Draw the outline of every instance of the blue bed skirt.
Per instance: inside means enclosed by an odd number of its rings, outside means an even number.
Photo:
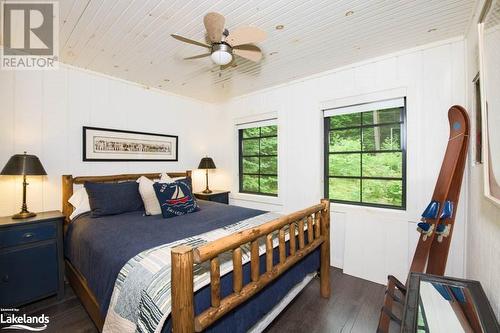
[[[309,274],[318,271],[320,266],[320,249],[318,248],[289,269],[274,281],[253,297],[217,321],[203,332],[219,333],[236,332],[246,332],[276,306],[287,294],[293,287],[299,283]],[[195,315],[199,314],[209,307],[211,298],[210,289],[210,284],[195,293]],[[232,292],[232,272],[221,278],[221,298],[228,295]],[[250,262],[243,266],[244,285],[250,282]],[[170,315],[162,329],[162,333],[168,333],[172,332]],[[265,272],[265,255],[260,257],[260,273]],[[279,263],[279,258],[278,249],[275,247],[273,257],[274,264]],[[318,298],[320,294],[320,290],[318,288]]]

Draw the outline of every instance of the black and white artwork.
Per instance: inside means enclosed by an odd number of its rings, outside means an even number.
[[[129,131],[103,128],[89,127],[83,127],[83,161],[178,161],[178,137],[170,135]]]

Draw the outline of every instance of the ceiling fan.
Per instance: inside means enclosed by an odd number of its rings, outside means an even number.
[[[174,34],[170,35],[174,38],[183,42],[207,48],[210,52],[185,58],[183,59],[188,60],[197,59],[210,56],[213,62],[218,65],[221,65],[221,69],[228,67],[234,63],[235,55],[258,63],[262,57],[261,49],[252,44],[262,42],[266,37],[266,32],[256,27],[247,26],[238,28],[231,32],[224,28],[225,21],[225,17],[218,13],[212,12],[205,15],[204,19],[204,23],[207,33],[207,37],[211,44],[204,43]]]

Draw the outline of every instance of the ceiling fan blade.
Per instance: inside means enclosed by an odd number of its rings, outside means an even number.
[[[247,59],[255,62],[259,62],[262,58],[262,54],[261,50],[257,46],[249,44],[244,44],[246,45],[240,45],[232,49],[234,54]]]
[[[184,60],[189,60],[202,58],[207,57],[211,55],[211,53],[204,53],[206,54],[202,54],[189,57],[184,58]]]
[[[191,44],[208,48],[211,48],[211,46],[188,38],[173,34],[171,34],[172,37],[180,41]]]
[[[263,41],[266,39],[267,33],[259,28],[247,26],[248,27],[242,27],[238,28],[233,31],[227,36],[226,41],[229,44],[233,47],[244,44],[254,43],[258,43]]]
[[[221,42],[222,36],[224,30],[225,18],[221,14],[213,12],[209,12],[211,13],[206,14],[204,18],[204,23],[208,36],[209,40],[214,43],[218,43]]]

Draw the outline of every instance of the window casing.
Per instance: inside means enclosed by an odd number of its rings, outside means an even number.
[[[278,196],[278,132],[277,125],[273,122],[266,121],[260,124],[256,122],[255,126],[238,129],[239,145],[239,189],[240,193],[246,193],[273,196]]]
[[[326,110],[324,122],[325,136],[324,144],[325,154],[325,196],[334,202],[356,205],[379,207],[397,209],[406,209],[406,102],[404,98],[372,103],[336,109]]]

